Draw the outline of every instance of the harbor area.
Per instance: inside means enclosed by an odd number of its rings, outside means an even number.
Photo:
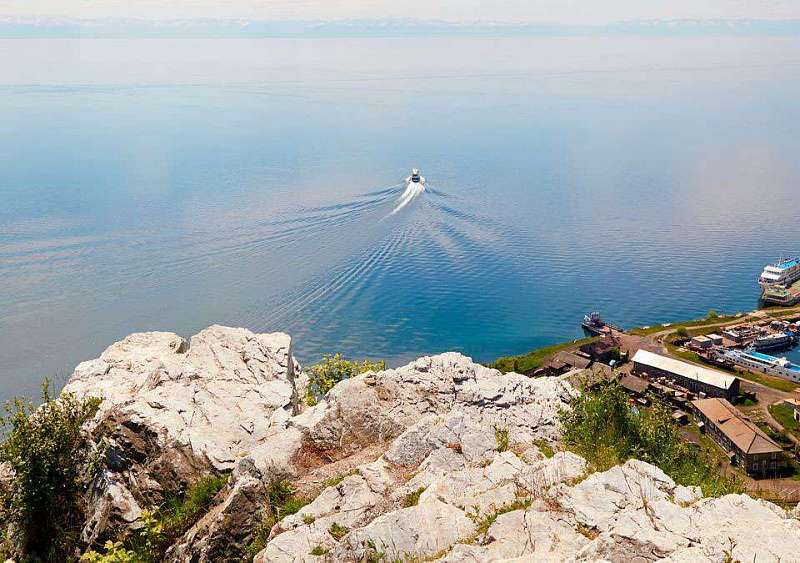
[[[778,353],[794,348],[800,339],[800,318],[781,319],[766,319],[739,323],[709,332],[703,329],[681,332],[670,343],[688,353],[696,354],[698,358],[707,363],[733,371],[740,369],[762,373],[766,375],[783,378],[794,383],[800,383],[800,367]]]
[[[532,377],[565,377],[584,388],[601,385],[615,385],[627,395],[631,410],[667,408],[670,418],[686,441],[714,456],[720,472],[742,481],[748,491],[774,501],[791,504],[800,503],[800,383],[790,376],[778,374],[775,370],[736,363],[734,359],[741,355],[766,362],[797,345],[800,328],[800,310],[762,310],[725,316],[710,312],[708,318],[627,329],[605,322],[598,312],[586,315],[581,323],[586,338],[536,351],[523,356],[500,359],[496,365],[510,372],[515,366],[527,368],[514,370]]]

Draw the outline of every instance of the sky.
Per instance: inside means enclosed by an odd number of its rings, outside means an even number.
[[[330,20],[400,18],[433,19],[457,22],[489,21],[515,23],[541,22],[579,24],[602,24],[621,21],[660,19],[800,19],[800,0],[493,0],[339,0],[1,0],[0,16],[23,17],[61,17],[86,19],[125,18],[141,18],[151,20],[216,18],[266,20]]]

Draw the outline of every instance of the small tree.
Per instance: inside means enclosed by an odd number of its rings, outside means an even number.
[[[9,516],[18,537],[16,548],[25,556],[52,561],[64,561],[71,555],[77,537],[80,511],[81,476],[88,464],[90,454],[81,432],[81,426],[96,413],[100,400],[96,398],[79,399],[68,393],[54,400],[49,392],[49,380],[42,384],[42,404],[36,409],[32,403],[17,399],[6,405],[6,414],[0,420],[9,431],[7,439],[0,447],[0,461],[7,463],[13,471],[13,479],[5,500],[9,510]]]
[[[385,369],[385,361],[378,361],[362,360],[361,362],[347,360],[339,353],[332,355],[323,355],[323,361],[309,368],[309,383],[305,401],[310,405],[314,405],[319,397],[323,396],[339,382],[368,371],[379,371]]]
[[[707,318],[713,320],[713,319],[717,319],[719,315],[718,314],[716,310],[712,309],[708,312]]]
[[[688,332],[686,328],[686,327],[681,326],[677,328],[675,332],[678,337],[684,338],[688,336]]]

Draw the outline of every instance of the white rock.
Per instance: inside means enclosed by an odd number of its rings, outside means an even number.
[[[141,512],[142,497],[151,505],[161,492],[158,480],[180,487],[210,472],[230,469],[285,423],[298,409],[298,395],[304,394],[305,379],[291,353],[291,338],[283,333],[257,334],[241,329],[212,326],[192,337],[189,345],[179,336],[169,333],[150,333],[134,334],[111,346],[97,359],[79,365],[63,391],[81,396],[97,396],[103,399],[98,414],[89,426],[96,438],[108,441],[106,473],[115,474],[99,482],[109,485],[106,489],[95,486],[87,503],[94,509],[82,534],[84,541],[93,542],[102,537],[109,526],[128,525],[127,516]]]
[[[331,553],[334,560],[359,560],[373,548],[391,560],[396,558],[407,559],[427,557],[448,549],[458,540],[467,537],[474,532],[476,525],[461,510],[437,500],[392,512],[379,517],[366,526],[348,533]]]

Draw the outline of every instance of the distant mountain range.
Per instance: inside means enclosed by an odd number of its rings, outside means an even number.
[[[43,37],[319,37],[464,36],[579,36],[622,35],[675,36],[711,35],[771,35],[800,36],[800,20],[640,20],[598,25],[583,25],[548,23],[529,23],[523,24],[491,22],[461,23],[439,21],[399,19],[321,21],[281,21],[209,19],[155,21],[133,19],[85,20],[50,18],[0,18],[0,38]]]

